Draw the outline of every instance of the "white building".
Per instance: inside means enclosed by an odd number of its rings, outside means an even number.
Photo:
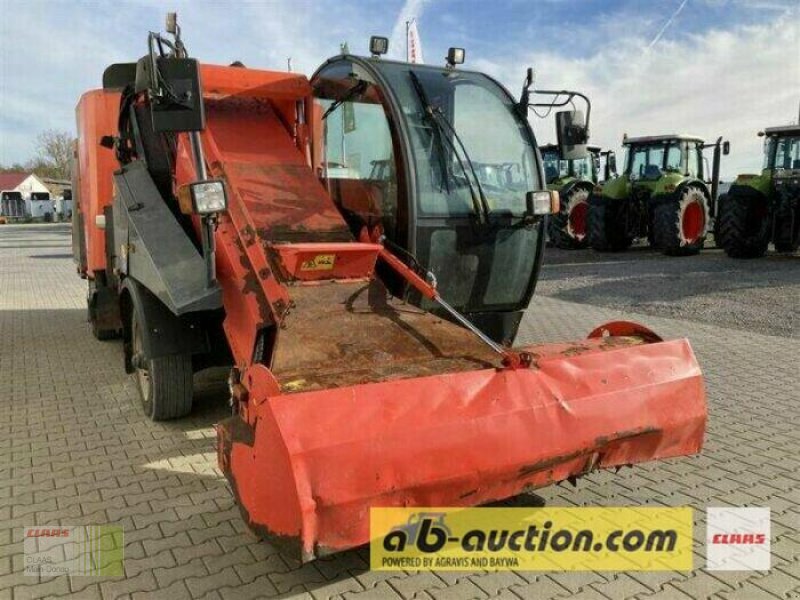
[[[50,188],[41,178],[34,174],[22,172],[12,172],[8,173],[0,173],[0,192],[16,192],[20,193],[25,203],[25,210],[28,217],[40,220],[52,220],[56,212],[55,201]]]

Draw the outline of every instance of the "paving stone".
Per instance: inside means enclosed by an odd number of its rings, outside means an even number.
[[[224,587],[219,591],[224,600],[248,600],[258,598],[264,598],[278,595],[278,591],[266,576],[262,576],[248,584],[241,584],[234,587]]]
[[[773,600],[777,597],[769,592],[759,587],[748,581],[746,581],[738,589],[731,591],[723,592],[717,595],[723,600]]]
[[[185,564],[167,567],[160,567],[153,570],[153,573],[159,585],[159,588],[164,588],[169,586],[176,581],[182,581],[190,577],[201,577],[209,575],[201,559],[197,558]]]
[[[443,588],[437,588],[431,589],[429,593],[437,600],[478,600],[488,598],[488,594],[469,579],[463,579],[457,583]]]
[[[358,592],[345,593],[343,596],[344,600],[390,600],[395,599],[399,600],[404,597],[394,589],[385,581],[381,581],[374,587]]]
[[[513,593],[524,600],[537,600],[541,598],[558,598],[575,597],[568,589],[560,585],[551,579],[543,576],[538,576],[535,580],[523,585],[514,585],[509,588]]]
[[[190,577],[185,580],[187,586],[194,598],[199,598],[212,591],[227,587],[235,587],[243,583],[233,567],[228,567],[208,575],[197,577]]]
[[[101,584],[101,590],[104,600],[113,600],[120,597],[138,592],[154,592],[158,587],[157,582],[151,571],[144,571],[137,575],[112,582],[106,582]]]
[[[136,592],[132,594],[132,600],[192,600],[192,597],[183,581],[177,581],[165,588],[161,588],[155,591],[141,592]]]
[[[356,579],[346,574],[332,580],[328,580],[321,584],[314,584],[309,587],[310,594],[314,600],[325,600],[337,597],[341,597],[344,593],[352,592],[356,593],[364,591],[365,588]]]

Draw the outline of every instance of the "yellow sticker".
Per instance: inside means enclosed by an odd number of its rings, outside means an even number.
[[[303,261],[300,270],[303,271],[314,271],[331,270],[334,268],[335,260],[335,254],[320,254],[309,260]]]
[[[693,568],[693,528],[692,509],[688,507],[654,507],[508,508],[500,507],[454,508],[450,507],[374,508],[370,510],[371,566],[372,570],[426,570],[431,569],[464,570],[486,569],[491,570],[641,570],[646,571],[669,570],[687,571]]]

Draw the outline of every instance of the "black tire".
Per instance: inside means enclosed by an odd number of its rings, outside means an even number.
[[[551,243],[556,247],[564,249],[583,249],[589,246],[588,225],[588,208],[589,190],[582,186],[572,188],[568,195],[562,198],[560,211],[548,218],[548,236]],[[575,221],[579,211],[583,211],[582,215],[583,231],[574,229]]]
[[[176,419],[187,415],[191,412],[193,392],[193,373],[191,356],[187,354],[178,354],[148,359],[146,368],[141,368],[135,364],[133,376],[138,388],[144,413],[153,421]],[[136,307],[132,309],[131,326],[131,340],[134,357],[142,351],[143,343],[143,336],[148,334],[146,325],[139,322]]]
[[[628,223],[629,203],[628,199],[620,200],[610,200],[602,197],[591,199],[588,223],[589,243],[594,250],[615,252],[627,250],[631,245],[634,239],[628,234]]]
[[[718,222],[717,229],[719,236],[717,245],[723,248],[728,256],[734,258],[755,258],[763,256],[767,250],[770,238],[769,213],[766,206],[758,207],[751,198],[729,194],[722,198],[718,206]]]
[[[670,256],[686,256],[698,254],[703,248],[708,231],[709,221],[708,200],[703,189],[697,186],[689,185],[672,198],[657,205],[655,209],[653,224],[653,237],[654,245]]]
[[[774,221],[774,243],[776,251],[782,253],[794,253],[800,246],[800,208],[796,208],[789,203],[778,203],[782,205],[776,211]]]
[[[797,251],[800,246],[800,238],[796,238],[793,242],[780,242],[776,241],[775,246],[776,251],[780,253],[793,253]]]

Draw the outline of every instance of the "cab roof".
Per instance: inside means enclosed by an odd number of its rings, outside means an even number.
[[[684,141],[704,142],[703,138],[696,136],[685,134],[669,134],[665,135],[650,136],[634,137],[624,137],[622,145],[645,144],[671,141],[675,140]]]
[[[558,144],[543,144],[538,146],[541,153],[543,151],[554,150],[558,150]],[[587,145],[587,149],[592,153],[598,153],[602,150],[601,146],[591,145]]]
[[[800,124],[795,125],[790,125],[774,127],[765,128],[764,132],[766,136],[787,135],[800,135]]]

